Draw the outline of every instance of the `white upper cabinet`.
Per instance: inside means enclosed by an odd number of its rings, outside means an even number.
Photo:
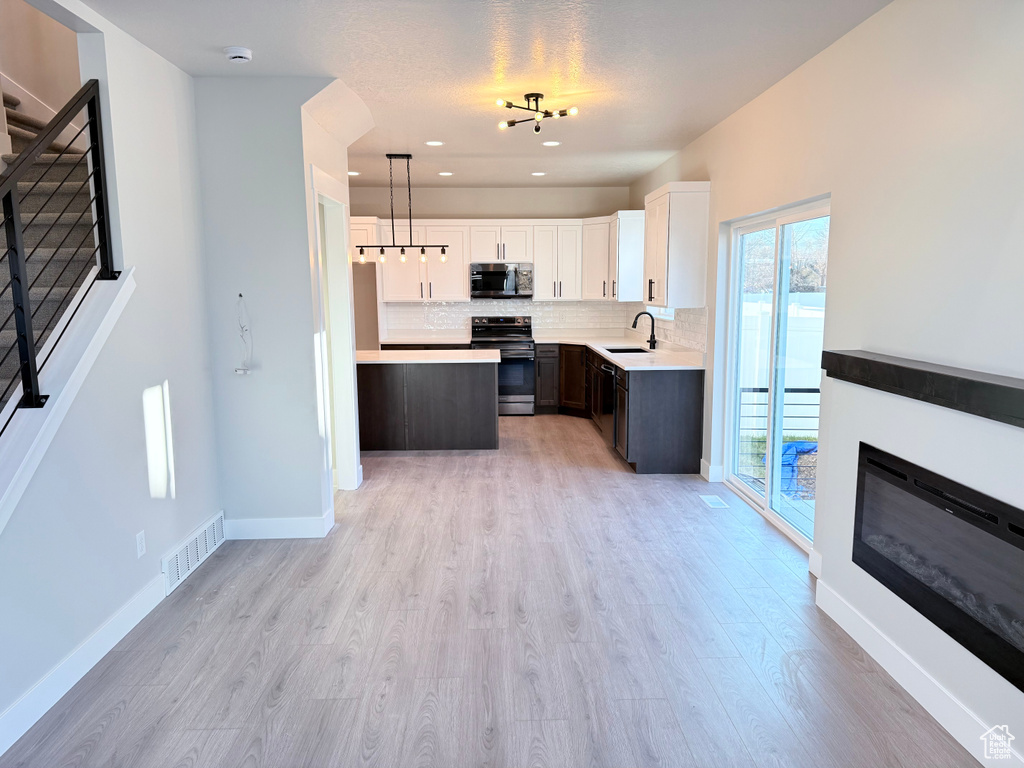
[[[533,225],[505,225],[494,223],[470,225],[470,262],[480,263],[499,262],[533,262]]]
[[[582,231],[582,284],[581,297],[584,301],[608,299],[611,290],[610,267],[610,222],[606,221],[584,223]]]
[[[533,225],[502,225],[501,230],[501,253],[503,261],[513,262],[528,263],[533,261]]]
[[[450,302],[469,301],[469,262],[466,257],[466,242],[468,235],[468,227],[426,226],[425,231],[425,243],[447,245],[446,253],[442,256],[438,248],[427,249],[425,300],[430,301],[445,301]]]
[[[611,283],[608,299],[613,301],[628,302],[643,302],[644,228],[645,215],[643,211],[621,211],[611,220],[609,239],[609,272]]]
[[[533,273],[534,280],[533,301],[550,301],[557,298],[557,275],[558,227],[553,225],[537,225],[533,227],[534,232],[533,243],[534,266]]]
[[[645,233],[644,238],[643,301],[654,306],[676,308],[692,308],[705,306],[705,292],[710,182],[675,182],[662,187],[645,197]]]
[[[386,302],[407,302],[424,300],[426,295],[425,278],[425,269],[419,259],[419,248],[407,248],[404,255],[396,248],[387,248],[383,259],[378,253],[375,258],[381,263],[383,283],[382,290],[382,300]],[[413,225],[411,237],[414,247],[424,243],[425,227]],[[399,245],[407,244],[411,236],[407,224],[404,233],[400,234],[396,231],[395,239]],[[387,222],[387,233],[386,244],[391,242],[390,222]]]
[[[501,229],[499,225],[474,225],[470,228],[470,263],[483,263],[500,261]]]
[[[581,300],[582,248],[582,224],[579,225],[561,225],[557,227],[558,232],[557,277],[558,291],[557,300]]]

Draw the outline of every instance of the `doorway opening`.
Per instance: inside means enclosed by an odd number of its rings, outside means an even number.
[[[739,222],[732,227],[729,348],[729,417],[727,421],[727,481],[755,507],[806,548],[813,536],[816,490],[821,364],[824,327],[830,211],[827,201]]]

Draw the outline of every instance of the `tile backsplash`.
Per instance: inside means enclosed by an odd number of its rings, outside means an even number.
[[[620,330],[630,326],[635,315],[646,307],[641,303],[586,302],[545,302],[522,299],[476,300],[458,303],[385,303],[387,334],[391,339],[419,335],[423,332],[469,330],[471,316],[516,315],[530,315],[536,329]],[[656,320],[656,335],[658,339],[687,348],[705,351],[707,308],[694,309],[676,309],[674,321]],[[646,334],[646,320],[642,320]]]

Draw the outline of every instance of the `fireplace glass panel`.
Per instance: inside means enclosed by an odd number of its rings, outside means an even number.
[[[1024,512],[875,449],[862,444],[853,559],[861,567],[1020,688],[1024,680]]]

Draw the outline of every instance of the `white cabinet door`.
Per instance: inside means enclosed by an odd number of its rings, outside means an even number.
[[[533,272],[534,282],[533,301],[550,301],[556,299],[557,291],[557,281],[558,227],[551,225],[535,225],[533,229]]]
[[[558,300],[572,301],[580,300],[581,292],[582,229],[582,225],[563,225],[557,227],[558,231],[557,252],[557,266]]]
[[[584,224],[582,234],[582,286],[581,297],[583,301],[607,299],[610,293],[609,260],[610,227],[608,222]]]
[[[388,253],[386,259],[382,265],[383,285],[383,302],[400,302],[421,301],[425,299],[424,276],[421,263],[416,255],[407,255],[405,263],[401,262],[397,253]]]
[[[616,217],[609,224],[608,270],[608,274],[610,281],[608,292],[606,298],[611,301],[618,301],[619,289],[619,264],[618,260],[619,252],[619,221]]]
[[[426,300],[431,301],[469,301],[469,263],[466,258],[466,242],[468,235],[468,227],[456,227],[426,226],[426,242],[434,244],[448,244],[444,257],[437,248],[428,249],[426,269]]]
[[[614,254],[614,266],[609,269],[613,279],[614,295],[612,300],[624,302],[639,302],[645,299],[643,276],[644,262],[644,216],[642,211],[625,211],[620,213],[613,224],[612,244],[611,249]]]
[[[501,227],[497,225],[471,225],[470,230],[470,262],[479,263],[484,263],[501,261]]]
[[[517,225],[515,226],[502,226],[500,236],[500,250],[501,260],[508,262],[529,263],[533,261],[533,225]]]
[[[668,223],[669,195],[667,194],[647,204],[645,218],[643,301],[653,306],[667,306],[665,302],[665,280],[668,256]]]
[[[414,247],[406,249],[403,262],[403,256],[398,248],[386,248],[384,259],[378,254],[376,258],[381,263],[383,280],[382,299],[386,302],[423,301],[426,295],[425,272],[419,259],[418,245],[424,244],[424,228],[413,225],[411,237]],[[404,233],[396,230],[395,239],[400,246],[409,241],[410,233],[407,224]],[[390,223],[388,221],[386,242],[390,243],[391,239]]]

